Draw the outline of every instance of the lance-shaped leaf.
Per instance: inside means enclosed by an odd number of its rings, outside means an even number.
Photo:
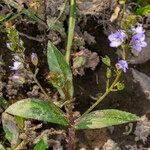
[[[6,150],[2,144],[0,144],[0,150]]]
[[[148,6],[141,7],[136,10],[137,15],[141,15],[142,16],[150,14],[150,5],[146,5]]]
[[[0,107],[3,107],[5,110],[8,106],[8,104],[6,100],[2,97],[0,97]]]
[[[72,73],[69,66],[65,60],[65,59],[61,52],[49,41],[48,44],[48,50],[47,54],[49,69],[53,72],[58,75],[57,82],[57,83],[55,82],[56,87],[59,91],[60,95],[61,93],[62,98],[65,98],[66,94],[66,93],[64,92],[68,92],[67,94],[70,94],[68,95],[71,99],[73,96],[73,92],[72,77]],[[62,81],[58,81],[58,77],[60,80]],[[65,88],[65,91],[64,90]]]
[[[36,145],[34,148],[34,150],[46,150],[47,146],[47,142],[43,139],[41,139]]]
[[[6,112],[12,115],[18,116],[23,118],[27,118],[39,120],[43,121],[48,122],[59,124],[66,126],[70,125],[69,124],[66,117],[65,116],[64,112],[59,109],[58,107],[53,104],[51,104],[46,101],[41,100],[37,99],[25,99],[20,101],[19,101],[13,104],[7,108],[5,112]]]
[[[19,131],[20,131],[17,125],[16,121],[14,117],[6,113],[3,113],[2,116],[2,120],[3,128],[6,134],[5,136],[7,140],[11,143],[11,146],[12,148],[16,146],[20,143],[19,134],[20,134]]]
[[[124,111],[121,111],[113,109],[108,109],[104,110],[100,110],[92,112],[86,115],[82,118],[77,121],[76,124],[76,129],[93,129],[107,127],[115,125],[117,125],[130,122],[137,121],[138,119],[139,118],[135,115]]]

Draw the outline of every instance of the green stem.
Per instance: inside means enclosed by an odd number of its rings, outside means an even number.
[[[69,64],[71,49],[73,41],[74,33],[75,26],[76,16],[76,0],[71,0],[70,12],[69,19],[69,23],[68,38],[67,42],[66,55],[66,60],[68,64]]]
[[[103,100],[113,89],[115,85],[119,80],[122,73],[122,70],[118,70],[120,71],[118,72],[116,77],[114,81],[105,93],[92,105],[80,118],[81,118],[86,115],[90,112]]]
[[[29,66],[28,69],[32,76],[35,82],[41,90],[42,92],[49,101],[51,101],[51,99],[47,94],[39,82],[36,77],[38,71],[36,69],[36,73],[34,75],[31,69],[30,68]]]
[[[108,78],[106,82],[106,91],[109,89],[110,79]]]

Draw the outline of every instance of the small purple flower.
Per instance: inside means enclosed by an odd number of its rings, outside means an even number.
[[[147,46],[147,43],[143,40],[145,40],[145,35],[143,34],[137,34],[133,36],[132,39],[133,46],[136,51],[139,52],[143,49],[142,48]]]
[[[13,75],[12,78],[13,81],[17,83],[22,84],[25,82],[25,79],[19,75]]]
[[[37,58],[37,54],[36,53],[32,53],[31,56],[32,59]]]
[[[12,70],[16,70],[24,68],[23,67],[23,66],[22,62],[16,61],[14,61],[13,66],[11,68]]]
[[[128,63],[124,60],[119,60],[118,67],[118,68],[123,70],[123,72],[127,72],[126,71],[128,68]]]
[[[38,57],[36,53],[32,53],[31,56],[31,62],[36,66],[38,63]]]
[[[109,39],[111,43],[110,42],[110,47],[119,47],[123,42],[126,36],[126,34],[124,33],[125,32],[120,30],[116,32],[111,34],[112,35],[109,35],[108,39]]]
[[[143,29],[142,24],[137,24],[139,25],[135,28],[130,29],[136,34],[144,34],[145,30]]]
[[[18,75],[13,75],[12,78],[13,81],[19,80],[20,76]]]

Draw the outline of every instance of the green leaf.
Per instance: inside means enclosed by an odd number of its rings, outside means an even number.
[[[19,11],[21,11],[23,9],[23,5],[22,5],[19,3],[15,2],[15,0],[4,0],[5,4],[9,5],[13,7]]]
[[[119,0],[119,4],[123,5],[124,4],[126,3],[126,0]]]
[[[122,83],[118,82],[117,85],[117,89],[119,90],[123,90],[125,87],[124,83]]]
[[[25,119],[21,117],[17,116],[15,116],[16,121],[19,128],[22,130],[24,129],[24,125]]]
[[[70,125],[69,124],[66,117],[65,116],[64,112],[62,111],[57,107],[53,104],[51,102],[51,104],[46,101],[37,99],[24,99],[22,100],[17,102],[8,107],[5,112],[6,112],[12,115],[18,116],[24,118],[36,119],[39,120],[53,123],[60,124],[66,126]]]
[[[4,146],[1,144],[0,145],[0,150],[5,150]]]
[[[72,73],[69,66],[66,62],[63,55],[62,54],[49,40],[48,45],[48,50],[47,55],[49,68],[52,72],[56,73],[58,77],[57,79],[57,83],[54,81],[56,86],[56,84],[57,84],[56,88],[57,88],[59,92],[63,99],[64,98],[69,97],[71,99],[73,96],[73,90],[72,77]],[[69,93],[66,93],[67,92]]]
[[[6,100],[2,97],[0,97],[0,107],[3,107],[5,110],[8,106],[8,104]]]
[[[144,16],[149,14],[150,12],[150,5],[146,5],[148,6],[138,8],[136,11],[136,14],[139,15]]]
[[[34,150],[46,150],[47,145],[45,141],[42,139],[36,144],[36,147],[35,145]]]
[[[3,113],[2,116],[2,120],[3,128],[6,134],[6,136],[5,136],[7,140],[11,143],[11,146],[12,148],[16,146],[20,143],[19,135],[20,133],[19,134],[19,129],[17,125],[16,121],[14,117],[6,113]]]
[[[5,15],[0,15],[0,22],[1,22],[8,18],[12,13],[9,13]]]
[[[102,62],[106,65],[110,67],[111,65],[111,60],[110,59],[106,54],[105,57],[102,58]]]
[[[124,111],[121,111],[113,109],[107,109],[105,110],[100,110],[92,112],[88,114],[82,118],[78,120],[77,120],[76,124],[76,128],[77,130],[80,129],[93,129],[107,127],[115,125],[117,125],[130,122],[137,121],[138,119],[139,118],[135,115]]]

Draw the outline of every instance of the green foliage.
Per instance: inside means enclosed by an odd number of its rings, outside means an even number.
[[[75,68],[79,68],[85,65],[86,61],[86,58],[83,56],[78,56],[74,58],[73,61],[73,67]]]
[[[21,117],[17,116],[15,116],[16,121],[19,128],[19,129],[23,130],[24,129],[24,125],[25,119]]]
[[[123,90],[125,87],[124,83],[122,83],[118,82],[117,85],[117,89],[119,90]]]
[[[4,2],[8,5],[9,5],[13,7],[19,11],[21,11],[23,9],[22,5],[18,3],[13,0],[4,0]]]
[[[72,73],[69,66],[66,62],[63,55],[62,54],[49,40],[48,45],[48,49],[47,56],[48,60],[49,68],[56,76],[55,78],[51,80],[52,83],[58,90],[63,99],[66,99],[71,100],[73,96],[73,88],[72,77]]]
[[[113,109],[107,109],[105,110],[100,110],[92,112],[88,114],[82,118],[78,120],[77,120],[76,124],[76,128],[77,130],[82,129],[93,129],[107,127],[115,125],[117,125],[130,122],[137,121],[138,119],[139,118],[135,115],[124,111],[121,111]]]
[[[102,62],[109,67],[111,66],[111,60],[110,59],[106,54],[105,57],[102,58]]]
[[[8,45],[9,44],[8,48],[12,51],[16,52],[21,53],[24,51],[23,42],[24,41],[20,40],[18,31],[17,31],[15,26],[16,25],[12,26],[6,28],[7,36],[9,40],[9,41]]]
[[[148,6],[141,7],[136,10],[136,14],[139,15],[144,16],[150,14],[150,5],[146,5]]]
[[[119,4],[123,5],[124,4],[126,3],[126,0],[119,0]]]
[[[111,70],[109,67],[107,67],[106,76],[109,80],[110,79],[112,75]]]
[[[24,118],[28,118],[33,119],[40,120],[42,121],[54,123],[66,126],[70,125],[69,124],[66,117],[65,116],[64,112],[62,111],[57,107],[53,104],[51,104],[43,100],[35,99],[24,99],[22,100],[17,102],[8,107],[5,112],[6,112],[12,115],[17,116]]]
[[[135,0],[135,1],[138,5],[143,6],[149,5],[150,1],[148,0]]]
[[[130,27],[135,25],[137,22],[137,16],[132,14],[131,12],[125,12],[121,21],[121,25],[122,29],[126,30],[130,29]]]
[[[16,123],[16,122],[15,118],[10,115],[6,113],[3,113],[2,116],[2,120],[3,128],[6,134],[6,136],[5,136],[7,140],[11,143],[11,146],[12,148],[16,146],[20,143],[19,134],[19,129]]]
[[[41,139],[36,145],[34,148],[34,150],[46,150],[47,144],[45,140],[43,139]]]
[[[8,106],[8,104],[6,100],[2,97],[0,97],[0,107],[3,107],[5,110]]]
[[[8,13],[5,15],[0,15],[0,22],[1,22],[8,18],[12,13]]]
[[[0,145],[0,150],[5,150],[4,146],[1,144]]]
[[[66,60],[68,64],[70,60],[69,61],[70,57],[70,53],[73,42],[74,33],[76,18],[76,0],[71,0],[70,10],[69,21],[69,25],[68,36],[67,45],[66,56]]]

